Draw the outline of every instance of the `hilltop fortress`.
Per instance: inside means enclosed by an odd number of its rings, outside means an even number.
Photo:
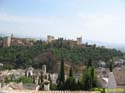
[[[81,45],[82,43],[82,37],[78,37],[75,42],[75,40],[63,40],[64,42],[68,42],[73,43],[77,45]],[[64,38],[60,38],[56,39],[54,38],[56,37],[49,35],[47,37],[47,42],[50,43],[57,40],[62,39]]]
[[[38,41],[31,38],[20,38],[16,37],[12,34],[13,35],[5,37],[1,40],[0,41],[0,46],[4,47],[5,49],[5,47],[16,46],[32,46],[34,42]],[[65,38],[65,40],[62,38],[55,39],[55,37],[50,35],[49,36],[48,34],[47,39],[45,42],[48,44],[49,43],[55,43],[59,41],[60,40],[62,40],[62,42],[72,47],[76,45],[82,45],[82,37],[75,38],[77,39],[75,40],[68,40],[70,39],[66,40]]]
[[[14,45],[17,46],[32,46],[33,44],[33,39],[27,38],[22,38],[14,37],[13,33],[10,37],[8,36],[9,37],[4,37],[1,42],[3,48],[4,47],[9,47]]]

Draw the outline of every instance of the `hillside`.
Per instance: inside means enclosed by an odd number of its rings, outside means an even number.
[[[86,65],[86,64],[91,57],[92,60],[94,65],[95,64],[100,60],[103,60],[107,62],[108,63],[110,59],[111,59],[114,57],[122,57],[123,54],[121,52],[114,49],[109,49],[102,47],[96,47],[96,45],[88,45],[86,44],[81,47],[80,47],[77,45],[74,47],[69,46],[64,43],[57,42],[55,43],[51,43],[47,44],[46,42],[42,41],[38,40],[40,41],[35,42],[33,46],[29,47],[23,46],[13,46],[6,48],[0,48],[0,63],[3,63],[4,65],[4,69],[21,68],[26,68],[30,66],[32,66],[35,68],[41,68],[42,64],[46,64],[48,68],[47,67],[48,71],[53,71],[51,72],[57,71],[57,67],[59,67],[60,60],[62,55],[64,56],[64,58],[65,64],[70,65],[72,64],[73,65],[77,67],[77,65]],[[96,64],[95,66],[97,66]]]
[[[106,42],[96,41],[88,40],[84,40],[83,43],[88,42],[90,44],[96,44],[98,46],[105,46],[107,48],[114,48],[118,50],[119,50],[124,53],[125,51],[125,44],[123,43],[118,43]]]

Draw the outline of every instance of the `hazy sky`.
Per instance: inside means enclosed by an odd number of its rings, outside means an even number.
[[[63,36],[64,38],[68,38],[73,39],[82,35],[83,39],[86,39],[98,41],[109,42],[121,43],[125,43],[125,0],[0,0],[0,34],[9,34],[13,33],[16,35],[24,36],[39,37],[46,37],[47,34],[52,35],[57,37],[59,36]]]

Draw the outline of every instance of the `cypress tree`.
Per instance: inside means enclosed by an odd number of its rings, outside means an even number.
[[[69,73],[69,77],[73,77],[72,67],[70,67]]]
[[[43,82],[43,77],[42,72],[39,79],[40,90],[43,90],[44,85]]]
[[[50,74],[49,75],[48,79],[50,82],[50,89],[52,89],[52,82]]]
[[[82,90],[82,86],[83,86],[79,80],[78,79],[77,86],[77,90]]]
[[[64,60],[62,55],[61,63],[60,76],[60,80],[63,84],[65,82],[65,78],[64,67]]]
[[[69,76],[66,81],[64,85],[64,89],[67,90],[72,90],[72,91],[77,89],[76,82],[75,83],[75,78],[73,78],[73,74],[72,69],[70,66],[69,75]]]
[[[50,74],[49,75],[48,79],[50,82],[51,85],[52,83],[52,82]]]
[[[88,61],[87,68],[92,67],[92,60],[90,58]]]
[[[43,74],[41,73],[39,77],[38,83],[40,86],[43,82]],[[34,79],[34,81],[35,81],[35,80]]]
[[[111,62],[109,66],[110,72],[112,72],[113,67],[112,62]]]
[[[94,67],[92,67],[91,72],[92,85],[93,89],[95,87],[97,87],[97,80],[95,71]]]
[[[84,88],[82,89],[86,90],[89,90],[95,87],[97,87],[97,80],[95,70],[93,66],[92,67],[92,63],[91,58],[88,62],[87,68],[85,74],[86,75],[82,78],[84,78],[83,82],[84,84]]]
[[[65,80],[65,75],[64,68],[64,64],[63,55],[61,59],[61,64],[60,71],[57,82],[57,86],[60,91],[61,89],[62,91],[63,87]]]
[[[84,80],[84,88],[83,89],[88,91],[89,90],[92,88],[92,84],[91,81],[92,83],[90,75],[87,73]]]
[[[92,66],[91,73],[91,77],[93,81],[94,79],[94,68]]]

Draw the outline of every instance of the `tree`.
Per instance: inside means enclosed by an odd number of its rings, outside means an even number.
[[[97,87],[97,80],[96,73],[94,67],[91,68],[91,73],[92,85],[93,89],[95,87]]]
[[[64,62],[63,55],[61,61],[61,67],[60,76],[60,80],[63,84],[65,82],[65,78],[64,67]]]
[[[88,61],[87,68],[92,67],[92,60],[90,58]]]
[[[99,60],[103,60],[107,62],[112,58],[116,57],[121,58],[123,55],[123,53],[114,49],[108,49],[103,47],[99,47],[95,46],[94,49],[92,45],[90,45],[86,44],[86,47],[82,48],[83,47],[77,47],[77,44],[76,46],[69,49],[70,46],[72,46],[69,41],[69,43],[65,42],[67,40],[60,39],[53,42],[52,43],[53,47],[50,48],[46,42],[41,40],[35,41],[34,41],[32,46],[29,47],[25,46],[16,46],[16,45],[6,48],[0,48],[0,61],[1,63],[5,63],[6,68],[3,69],[10,68],[26,68],[30,66],[32,66],[36,68],[41,68],[41,66],[39,66],[45,62],[47,63],[51,63],[47,65],[49,66],[48,69],[48,70],[52,70],[54,65],[52,67],[53,62],[57,62],[57,60],[61,58],[61,54],[64,54],[64,57],[66,61],[71,62],[74,64],[81,64],[81,63],[85,64],[90,58],[95,61],[95,65],[98,61]],[[49,57],[52,59],[50,60],[48,61],[46,58],[46,53],[48,56],[48,51],[49,52],[52,51],[53,51],[54,56],[56,57],[55,60],[52,60],[54,59],[50,54]],[[8,67],[7,68],[6,64],[12,65]]]
[[[28,77],[23,76],[21,77],[17,80],[17,82],[28,83],[33,83],[33,82],[32,78],[28,78]]]
[[[39,77],[38,83],[39,85],[43,84],[43,74],[41,73]],[[35,81],[35,80],[34,79],[34,81]]]
[[[86,77],[84,81],[84,88],[82,89],[86,90],[90,90],[92,88],[92,84],[90,83],[92,83],[91,78],[89,75],[86,75]]]
[[[69,77],[66,81],[63,87],[64,90],[76,90],[77,87],[76,86],[75,78],[71,77]]]
[[[41,90],[43,90],[44,85],[43,82],[43,74],[41,73],[39,81],[40,89]]]
[[[86,41],[85,46],[88,47],[88,42],[87,43]]]
[[[69,77],[73,77],[72,67],[70,67],[69,73]]]
[[[87,69],[84,75],[83,76],[83,90],[90,90],[92,87],[92,82],[91,71],[91,67],[87,68]]]
[[[64,66],[64,62],[63,55],[61,61],[61,66],[60,71],[57,82],[58,84],[58,88],[61,89],[62,89],[63,84],[64,86],[65,78]]]
[[[43,81],[43,74],[41,73],[40,78],[41,84]]]
[[[94,67],[92,67],[91,71],[91,75],[93,81],[94,79]]]
[[[48,79],[50,83],[50,89],[52,89],[52,82],[50,74],[49,75]]]
[[[79,81],[75,84],[77,84],[76,87],[77,90],[82,90],[82,88],[83,84],[78,80]]]
[[[76,90],[77,88],[77,87],[76,84],[77,86],[75,79],[76,78],[73,78],[72,66],[71,68],[70,66],[69,75],[69,76],[64,85],[64,90]]]
[[[112,72],[113,68],[113,66],[112,61],[109,66],[110,72]]]
[[[82,80],[83,84],[83,90],[91,90],[93,88],[97,87],[97,85],[98,81],[97,83],[96,73],[94,68],[91,64],[91,68],[90,65],[86,70],[84,75],[83,76],[83,82]]]
[[[52,90],[56,90],[57,89],[56,84],[53,84],[51,78],[50,73],[48,79],[50,82],[50,89]]]

